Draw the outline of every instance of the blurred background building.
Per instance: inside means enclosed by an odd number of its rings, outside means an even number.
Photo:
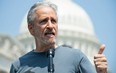
[[[63,3],[62,0],[52,0],[50,1],[58,5],[58,9],[59,23],[59,31],[57,39],[57,45],[68,45],[73,47],[77,49],[81,49],[83,53],[85,53],[92,63],[93,63],[93,55],[97,54],[98,48],[100,46],[100,42],[99,41],[96,37],[94,30],[93,25],[91,21],[91,20],[88,15],[83,8],[76,4],[75,4],[70,0],[63,0]],[[18,57],[35,48],[34,41],[33,37],[32,37],[28,31],[27,26],[26,14],[23,19],[21,25],[19,35],[18,35],[15,37],[9,36],[11,35],[4,34],[0,34],[0,71],[1,71],[0,73],[8,73],[10,66],[11,62],[17,58]]]

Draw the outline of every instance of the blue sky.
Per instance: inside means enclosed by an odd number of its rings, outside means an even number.
[[[104,52],[105,56],[106,55],[108,62],[109,67],[112,72],[113,73],[115,73],[116,71],[116,64],[115,66],[116,58],[115,54],[116,52],[116,45],[115,47],[116,39],[116,13],[115,15],[116,11],[116,0],[73,0],[73,1],[81,6],[89,15],[93,23],[93,24],[95,31],[97,37],[101,42],[102,43],[106,44],[106,48]],[[20,25],[23,18],[27,11],[34,3],[38,1],[39,0],[1,0],[0,3],[0,33],[8,34],[14,37],[15,36],[19,33]]]

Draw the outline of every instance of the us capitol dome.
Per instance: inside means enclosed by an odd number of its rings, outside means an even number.
[[[49,0],[54,3],[58,6],[58,14],[59,20],[58,24],[59,28],[57,40],[57,45],[67,45],[73,47],[77,49],[79,49],[84,53],[85,53],[92,63],[93,63],[93,57],[98,51],[99,47],[101,44],[97,38],[96,37],[94,30],[93,25],[91,21],[91,20],[88,15],[82,7],[81,7],[77,4],[73,2],[71,1],[73,0]],[[14,38],[8,35],[4,34],[0,34],[0,73],[7,73],[9,72],[9,68],[11,64],[12,61],[18,57],[33,49],[35,49],[34,40],[34,39],[30,34],[27,28],[27,23],[26,14],[23,19],[21,24],[19,36],[18,34],[16,38],[15,36]]]
[[[58,24],[59,28],[57,40],[57,45],[66,45],[71,46],[78,49],[81,49],[83,53],[85,53],[92,62],[93,59],[93,54],[94,56],[97,52],[99,48],[100,44],[100,43],[96,37],[94,30],[93,25],[91,21],[91,20],[88,15],[84,10],[84,9],[77,4],[76,4],[70,0],[49,0],[54,3],[58,6],[58,14],[59,20]],[[32,36],[30,34],[28,30],[27,23],[27,19],[26,21],[27,15],[27,14],[25,15],[20,28],[20,35],[18,35],[17,39],[23,44],[26,51],[29,51],[35,48],[34,46],[35,46],[34,40]]]

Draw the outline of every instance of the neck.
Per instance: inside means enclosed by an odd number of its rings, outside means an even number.
[[[48,45],[41,46],[37,45],[36,44],[36,48],[35,51],[38,52],[45,52],[52,48],[56,49],[55,48],[58,46],[56,45],[52,45],[54,46]]]

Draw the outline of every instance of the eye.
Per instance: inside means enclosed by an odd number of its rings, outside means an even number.
[[[46,19],[40,20],[41,21],[38,23],[42,25],[47,23],[48,21],[47,17]]]
[[[57,20],[55,19],[51,19],[51,22],[54,24],[58,23],[57,22]]]

